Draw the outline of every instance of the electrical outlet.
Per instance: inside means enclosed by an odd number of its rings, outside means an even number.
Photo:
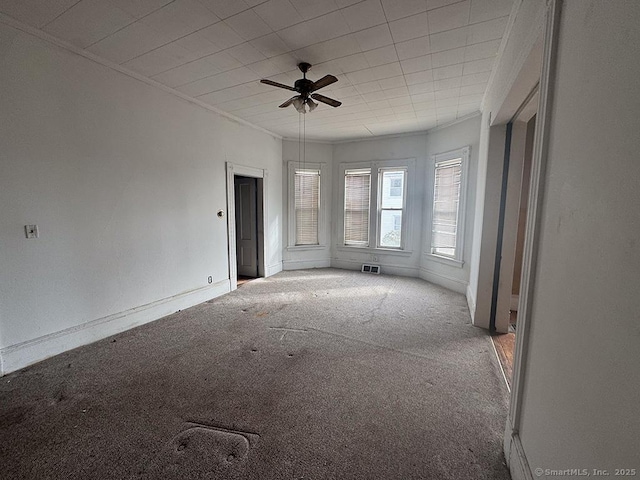
[[[25,234],[27,239],[33,238],[37,238],[39,237],[38,226],[36,225],[25,225]]]
[[[212,282],[212,276],[209,276],[208,279],[208,283],[211,284]]]

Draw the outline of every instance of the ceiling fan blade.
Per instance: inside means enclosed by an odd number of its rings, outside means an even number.
[[[311,90],[311,91],[315,91],[332,84],[338,81],[338,80],[335,76],[331,75],[326,75],[323,77],[315,82]]]
[[[292,104],[295,99],[299,97],[300,96],[295,96],[291,98],[283,103],[284,104],[279,105],[279,108],[285,108]]]
[[[334,107],[338,107],[343,103],[341,102],[322,95],[320,94],[312,94],[311,96],[313,99],[331,106]]]
[[[296,89],[290,86],[286,85],[276,82],[266,79],[261,79],[260,81],[261,83],[281,88],[286,89],[292,91],[296,91]]]

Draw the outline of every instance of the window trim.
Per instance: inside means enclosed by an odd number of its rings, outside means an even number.
[[[426,230],[426,241],[424,254],[431,259],[441,263],[461,268],[464,266],[464,255],[467,197],[467,192],[470,146],[466,146],[461,148],[437,154],[431,156],[430,179],[429,184],[428,195],[429,195],[427,204],[430,205],[428,227]],[[435,177],[436,167],[461,158],[461,171],[460,194],[458,205],[456,247],[456,252],[455,256],[448,256],[432,252],[433,224],[434,217],[433,215],[435,184]]]
[[[381,167],[377,168],[378,188],[377,217],[376,234],[376,248],[379,249],[398,250],[403,251],[405,248],[405,236],[407,221],[407,195],[408,173],[408,166],[401,167]],[[393,209],[387,208],[383,209],[382,204],[382,195],[380,195],[382,188],[383,175],[385,171],[404,171],[403,186],[403,201],[401,209]],[[400,246],[396,247],[384,246],[380,244],[381,241],[380,236],[382,225],[382,210],[400,210],[402,213],[402,220],[400,232],[401,238]]]
[[[416,158],[403,158],[401,159],[375,160],[366,162],[345,162],[339,164],[339,203],[341,211],[341,220],[338,225],[337,240],[336,248],[342,251],[354,251],[369,253],[412,255],[411,245],[419,245],[420,237],[416,240],[417,244],[411,243],[416,234],[421,236],[421,232],[411,228],[408,219],[413,218],[414,210]],[[372,212],[373,208],[378,208],[378,201],[379,191],[378,184],[379,171],[381,169],[406,169],[404,206],[403,215],[407,220],[403,219],[402,248],[378,247],[378,211]],[[371,181],[369,235],[369,245],[364,246],[344,244],[344,234],[345,171],[359,170],[360,169],[371,169]],[[375,235],[375,242],[370,241]]]
[[[288,238],[286,250],[288,251],[325,249],[327,245],[326,237],[325,218],[327,196],[326,191],[327,183],[331,180],[327,178],[326,167],[326,163],[318,163],[306,162],[303,164],[297,161],[289,161],[287,166],[288,168],[288,177],[287,181],[288,191],[288,213],[287,238]],[[296,245],[296,226],[295,203],[295,174],[296,170],[318,171],[320,175],[319,186],[319,205],[318,228],[318,245]]]

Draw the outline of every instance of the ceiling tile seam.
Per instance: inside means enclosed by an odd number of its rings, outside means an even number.
[[[427,12],[432,12],[438,10],[439,10],[450,7],[453,5],[456,5],[470,0],[460,0],[456,2],[455,2],[445,5],[437,7],[431,9],[427,9]]]
[[[394,42],[394,44],[401,43],[406,43],[420,39],[424,39],[426,37],[430,37],[434,35],[439,35],[443,33],[447,33],[452,31],[457,30],[471,26],[496,20],[498,19],[509,18],[505,16],[496,17],[486,21],[479,22],[473,23],[469,23],[463,26],[428,34],[399,42]],[[468,40],[466,41],[464,46],[470,46],[482,43],[498,40],[497,37],[496,39],[488,40],[482,42],[468,43]],[[439,53],[443,51],[450,50],[457,48],[465,48],[463,47],[455,47],[451,49],[441,50],[432,53]],[[406,59],[417,58],[415,57],[410,57]],[[504,32],[500,37],[501,38],[504,36]]]
[[[374,27],[379,26],[385,24],[383,23],[369,26],[365,28],[347,33],[339,36],[330,38],[330,39],[315,43],[296,49],[290,47],[284,39],[277,34],[282,31],[302,24],[322,17],[332,13],[340,11],[365,2],[368,0],[362,0],[346,7],[339,8],[308,19],[302,21],[277,30],[272,29],[272,32],[261,36],[251,40],[246,40],[242,43],[237,45],[241,45],[245,43],[249,43],[253,41],[275,33],[282,42],[291,49],[282,54],[288,54],[293,52],[297,52],[306,48],[333,40],[355,34]],[[214,22],[214,23],[204,27],[203,28],[190,33],[184,36],[162,45],[142,54],[132,58],[126,61],[133,60],[145,54],[167,45],[168,44],[181,39],[187,36],[197,32],[203,29],[208,28],[218,23],[223,23],[233,30],[233,28],[226,23],[224,18],[219,22]],[[227,18],[229,18],[233,16],[238,15],[249,10],[254,10],[258,6],[268,2],[269,0],[264,1],[266,2],[262,2],[254,7],[250,7]],[[261,20],[265,21],[258,13],[254,11],[254,12]],[[220,51],[215,53],[219,53],[234,47],[229,47]],[[156,74],[154,75],[158,75],[172,69],[169,69]],[[177,68],[183,65],[182,64],[171,68]],[[267,59],[274,58],[275,57],[267,57]],[[185,64],[187,64],[192,62],[186,62]],[[375,49],[365,50],[370,51]],[[293,4],[294,8],[295,10],[295,6]],[[339,58],[344,58],[343,56]],[[200,60],[197,59],[193,61]],[[360,52],[364,53],[365,51]],[[240,34],[237,35],[241,36]]]
[[[390,29],[390,32],[392,39],[394,50],[398,59],[399,64],[400,62],[400,67],[402,74],[405,87],[408,87],[405,76],[406,74],[402,65],[402,60],[401,62],[400,57],[397,50],[397,44],[393,38],[393,35]],[[386,10],[384,4],[384,2],[381,2],[381,6],[385,17],[385,20],[387,20],[387,25],[389,25],[389,21]],[[402,17],[405,18],[409,18],[407,17]]]
[[[251,64],[227,70],[203,77],[199,79],[190,81],[180,85],[176,86],[176,88],[183,87],[187,85],[220,75],[220,74],[230,72],[244,68],[248,68]],[[366,70],[396,63],[400,63],[399,59],[398,61],[394,61],[372,67],[371,66],[361,69],[339,74],[340,75],[346,75]],[[345,56],[334,59],[318,64],[318,66],[336,60],[343,59],[352,55],[347,55]],[[223,90],[230,87],[226,87],[219,89],[213,90],[196,96],[208,95],[207,94]],[[295,68],[289,71],[267,77],[274,77],[278,75],[296,72]],[[250,84],[255,81],[249,81],[244,83],[233,85],[236,86]],[[391,77],[385,77],[375,80],[383,80],[398,75],[394,75]],[[350,82],[348,86],[353,84]],[[160,75],[159,73],[153,76]]]
[[[205,79],[214,77],[223,73],[231,72],[237,70],[244,68],[248,68],[248,64],[244,66],[235,68],[218,73],[201,78],[197,80],[191,81],[181,85],[176,86],[175,88],[183,87],[185,86]],[[464,61],[456,63],[448,64],[443,66],[425,70],[422,70],[414,73],[424,72],[429,71],[436,70],[442,68],[446,68],[455,66],[459,65],[463,65],[472,61]],[[227,88],[233,88],[231,87],[224,87],[218,89],[209,91],[195,96],[195,98],[199,97],[224,90]],[[257,81],[255,80],[250,81],[233,85],[233,87],[237,87],[243,85],[247,85],[252,84]],[[473,62],[481,60],[489,59],[495,56],[497,59],[497,54],[492,54],[492,55],[485,57],[480,58],[473,60]],[[384,64],[378,66],[383,66],[392,64],[397,63],[401,63],[395,61]],[[395,76],[380,78],[374,81],[384,80],[388,78],[392,78],[397,75],[393,75]],[[366,68],[347,73],[354,73],[363,71],[369,69]],[[405,86],[410,86],[406,84],[406,77],[405,79]],[[448,51],[453,50],[457,50],[455,49],[449,49]],[[403,73],[403,77],[407,74]],[[291,70],[292,73],[296,70]],[[375,67],[368,67],[371,68],[377,68]],[[458,78],[456,77],[449,77],[452,78]],[[360,82],[363,83],[369,83],[367,82]],[[339,58],[345,58],[344,56]],[[282,73],[288,73],[287,71]],[[440,51],[436,53],[441,53]],[[402,66],[400,64],[401,68],[402,70]]]
[[[466,24],[465,25],[452,28],[445,30],[439,31],[434,33],[430,33],[429,36],[432,35],[437,35],[468,27],[478,25],[483,23],[487,23],[493,21],[504,18],[508,18],[510,16],[503,15],[501,16],[493,17],[489,19],[484,20],[471,23],[470,21]]]
[[[171,40],[163,44],[153,48],[140,54],[126,60],[121,63],[122,64],[135,60],[143,56],[153,52],[173,43],[183,39],[189,36],[211,27],[220,23],[224,23],[223,19],[213,23],[212,23],[181,36]],[[236,46],[241,45],[245,43],[249,43],[249,41],[245,41],[241,43],[228,48],[226,49],[233,48]],[[163,71],[154,75],[158,75],[172,69],[168,69]],[[210,55],[214,55],[217,53],[221,53],[219,51]],[[189,61],[184,63],[190,63]],[[90,48],[90,46],[86,48]],[[178,65],[180,66],[184,64]],[[132,22],[135,23],[137,22]],[[118,32],[113,32],[116,33]],[[198,60],[200,59],[195,59]]]
[[[277,30],[272,31],[289,47],[291,47],[287,43],[278,33],[283,31],[317,19],[322,17],[336,12],[340,12],[347,9],[360,4],[364,3],[369,0],[363,0],[347,6],[326,12],[315,17],[313,17]],[[314,45],[339,38],[345,37],[345,36],[361,32],[384,24],[384,22],[373,25],[368,26],[359,30],[351,31],[348,33],[319,42],[302,47],[298,49],[292,49],[288,51],[290,52],[297,51]],[[261,19],[261,17],[256,13]]]
[[[160,75],[166,73],[170,71],[209,57],[223,53],[245,43],[250,43],[248,42],[242,42],[244,43],[229,47],[221,50],[211,54],[203,56],[198,58],[170,68],[154,74],[152,77]],[[290,54],[294,57],[298,56],[296,54],[301,51],[314,45],[318,45],[327,42],[323,41],[303,48],[294,50],[290,50],[280,55],[278,55],[254,62],[247,64],[245,64],[242,66],[250,69],[251,65],[283,55],[288,55]],[[235,67],[216,73],[199,78],[182,84],[176,85],[176,87],[182,87],[186,85],[230,71],[237,69],[242,67]],[[332,62],[338,60],[344,59],[355,54],[348,54],[340,57],[331,58],[330,60],[322,61],[314,66],[320,66],[326,63]],[[267,76],[266,78],[274,77],[278,75],[292,73],[290,72],[295,72],[298,70],[292,65],[292,69],[287,71]],[[380,66],[387,65],[391,63],[396,63],[396,61],[392,61],[384,64],[377,65],[374,67],[370,66],[367,68],[374,68]],[[361,50],[359,53],[363,54],[378,49],[376,48],[366,50]],[[346,72],[342,72],[342,74],[352,73],[356,71],[365,70],[363,69]],[[341,38],[352,34],[350,33],[333,39]],[[133,60],[138,57],[135,58],[127,61],[127,62]],[[146,54],[154,50],[144,53]],[[264,36],[272,35],[268,34]],[[143,54],[137,57],[144,55]]]
[[[221,53],[225,52],[240,45],[242,45],[266,36],[274,34],[278,35],[278,32],[282,32],[281,31],[296,25],[299,25],[305,21],[298,23],[270,33],[249,41],[245,41],[240,44],[225,48],[209,55],[206,55],[170,68],[156,73],[151,77],[156,76],[181,67],[208,57]],[[154,51],[164,47],[170,44],[180,40],[188,36],[210,27],[219,23],[224,23],[224,20],[220,20],[219,22],[215,22],[209,25],[203,27],[194,31],[172,40],[152,49],[141,54],[133,57],[121,63],[123,64],[134,60]],[[380,24],[369,27],[342,35],[326,40],[319,42],[297,49],[293,49],[289,50],[281,55],[294,54],[300,51],[311,47],[315,45],[319,45],[323,43],[352,35],[377,26],[383,25],[385,23],[380,23]],[[461,28],[464,28],[469,26],[478,24],[504,17],[496,17],[491,19],[480,22],[473,23],[468,23],[463,27],[458,27],[438,32],[436,33],[439,34],[444,33]],[[234,69],[230,69],[228,70],[224,70],[215,74],[210,75],[175,86],[176,88],[193,83],[200,80],[214,76],[220,73],[224,73],[225,71],[229,71]],[[430,34],[405,41],[401,42],[397,42],[393,41],[392,44],[396,52],[396,56],[400,57],[399,56],[397,50],[397,43],[402,43],[416,40],[422,38],[429,37],[434,34]],[[160,8],[139,19],[121,28],[125,28],[139,20],[141,20],[151,14],[169,5],[174,2],[172,2]],[[347,57],[351,55],[344,55],[346,56],[334,58],[325,62],[321,62],[320,65],[327,62],[337,60]],[[468,43],[468,39],[465,43],[465,46],[475,45],[487,42]],[[376,48],[372,49],[366,50],[361,50],[360,54],[376,50]],[[385,16],[386,23],[389,23],[384,9],[384,5],[382,5],[383,12]],[[438,51],[433,53],[439,53],[455,49],[456,48]],[[278,37],[282,42],[290,48],[290,47],[279,35]],[[328,13],[343,10],[350,7],[343,7],[345,8],[334,10]],[[107,36],[102,39],[102,40],[116,33],[117,33],[120,29]],[[87,49],[99,42],[100,40],[86,47]],[[280,56],[280,54],[272,57],[266,57],[266,60]],[[408,60],[422,56],[420,55],[417,57],[410,57],[402,60]],[[363,2],[368,0],[364,0],[362,1],[350,6],[356,5]],[[325,14],[317,16],[313,18],[319,18],[325,15]],[[243,11],[243,12],[251,9],[256,7],[251,7]],[[431,51],[430,53],[424,55],[432,55]],[[252,64],[246,64],[247,67]],[[404,69],[402,74],[405,74]],[[348,73],[354,73],[352,72],[345,72]],[[462,3],[461,1],[456,3]],[[438,9],[432,9],[433,11]],[[258,61],[264,61],[263,59]],[[285,71],[280,73],[286,73]],[[438,7],[441,8],[446,8],[444,7]],[[241,11],[237,14],[242,13]],[[463,48],[461,47],[455,47],[458,48]],[[261,4],[267,2],[262,2]],[[403,18],[408,18],[407,16]],[[257,63],[256,61],[252,63]],[[393,63],[392,61],[388,63]],[[385,63],[381,65],[386,65]],[[468,1],[464,0],[462,1]],[[401,67],[402,70],[402,64]]]
[[[442,6],[436,7],[431,9],[427,8],[424,12],[415,13],[395,18],[390,22],[393,22],[411,17],[412,16],[417,15],[420,13],[424,13],[433,12],[437,10],[449,7],[458,4],[468,0],[459,0],[459,1]],[[382,6],[384,12],[384,2]],[[478,23],[482,23],[480,22],[475,22]],[[385,15],[386,17],[386,13],[385,11]],[[456,28],[460,28],[462,27],[458,27]]]
[[[285,29],[282,29],[278,31],[273,31],[270,33],[249,41],[244,41],[243,43],[239,44],[220,50],[216,52],[184,63],[170,68],[154,74],[153,77],[181,67],[200,60],[204,58],[212,56],[221,53],[223,53],[240,45],[254,41],[269,35],[276,34]],[[292,54],[295,56],[296,53],[313,46],[318,45],[341,38],[361,32],[370,28],[377,26],[383,25],[383,23],[369,27],[356,31],[352,32],[319,42],[303,47],[296,49],[291,49],[281,54],[270,57],[266,57],[266,61],[282,55]],[[181,37],[154,48],[137,56],[123,62],[122,63],[126,63],[165,46],[172,43],[180,40],[199,31],[210,27],[219,23],[224,23],[224,20],[204,27]],[[188,84],[197,81],[217,75],[218,73],[206,76],[199,79],[188,82],[177,86],[177,88]],[[333,58],[324,62],[317,65],[321,65],[328,62],[345,58],[355,54],[350,54],[340,57]],[[357,53],[364,53],[372,51],[383,47],[378,47],[372,49],[366,50],[362,50]],[[286,45],[290,48],[282,38],[278,37]],[[246,67],[252,64],[242,65]],[[257,63],[265,60],[260,60],[257,62],[252,63]],[[290,70],[295,72],[295,69]],[[357,3],[363,3],[362,1]],[[368,68],[374,68],[373,66]],[[234,70],[230,69],[226,71]],[[283,73],[288,73],[286,72],[280,72]]]
[[[250,68],[248,66],[265,60],[260,60],[249,64],[231,68],[195,79],[175,86],[172,88],[177,88],[209,78],[241,68]],[[236,46],[227,48],[211,54],[206,55],[160,72],[153,74],[152,77],[155,77],[190,64],[225,52],[239,45]],[[296,70],[294,69],[285,72],[281,72],[272,76],[287,74]],[[269,61],[269,58],[265,59]]]
[[[254,93],[256,94],[247,95],[240,97],[236,99],[225,100],[224,102],[220,102],[220,104],[230,102],[241,99],[250,99],[254,97],[260,97],[265,95],[265,93]],[[360,93],[353,95],[341,96],[341,99],[345,99],[352,98],[361,97]],[[256,105],[265,105],[272,102],[271,100],[264,102]],[[244,108],[249,108],[251,107],[245,107],[241,108],[228,110],[233,111],[241,110]],[[364,99],[361,100],[366,103]],[[232,86],[228,88],[233,88]]]
[[[19,21],[5,14],[0,12],[0,23],[4,24],[11,27],[38,38],[59,48],[61,48],[71,53],[85,58],[98,64],[165,92],[214,113],[226,119],[254,129],[282,140],[282,136],[263,127],[253,124],[246,120],[231,114],[183,93],[149,78],[143,75],[137,73],[97,55],[87,51],[36,28]]]
[[[237,87],[244,85],[249,85],[253,84],[259,80],[253,80],[233,85],[232,87],[225,87],[213,90],[200,94],[193,96],[196,98],[204,96],[213,93],[222,91],[228,88],[232,88]],[[180,86],[178,87],[182,87],[198,81],[213,77],[220,74],[216,74],[209,76],[205,77],[199,80],[196,80]],[[248,67],[244,66],[240,67],[221,73],[233,72],[231,71],[237,70]],[[390,76],[385,78],[391,78]]]
[[[123,26],[103,37],[84,47],[87,50],[95,45],[100,42],[114,35],[128,27],[134,24],[172,4],[178,0],[171,0],[170,2],[164,5],[153,10],[139,18],[137,18],[131,22]]]
[[[315,117],[310,121],[328,120],[332,121],[348,115],[353,115],[355,112],[348,111],[343,113],[343,111],[337,110],[332,115],[330,118],[324,117],[325,116],[319,118]],[[368,113],[374,116],[378,116],[374,114],[374,110],[370,110]],[[237,109],[236,111],[240,110],[244,110],[253,107],[246,107],[241,109]],[[264,112],[260,113],[249,116],[255,116],[263,114]],[[262,105],[268,105],[266,103]]]
[[[326,15],[344,10],[360,4],[364,3],[369,0],[360,0],[344,7],[339,7],[333,10],[328,11],[313,17],[311,17],[302,21],[288,26],[280,29],[277,31],[281,31],[301,24],[307,22],[314,20]],[[301,18],[304,18],[300,12],[292,2],[293,9],[299,14]],[[374,25],[366,28],[371,28],[378,25]],[[255,13],[264,21],[257,12]],[[270,0],[266,0],[263,4]],[[255,8],[254,6],[250,8]]]
[[[479,24],[491,22],[499,19],[508,18],[511,16],[509,15],[502,15],[494,17],[487,19],[485,19],[481,21],[477,21],[472,23],[471,22],[467,25],[465,26],[470,26],[479,25]],[[450,31],[456,29],[448,29],[450,30],[442,31],[445,32]],[[438,33],[442,33],[443,32],[438,32]],[[503,34],[501,35],[504,35],[504,31]],[[462,27],[457,27],[460,28]],[[505,31],[506,33],[506,28]]]
[[[203,6],[213,14],[217,16],[222,21],[223,21],[234,16],[239,15],[246,12],[246,11],[251,10],[259,6],[269,2],[271,0],[265,0],[260,2],[253,6],[249,6],[246,8],[230,15],[223,17],[219,16],[217,13],[210,9],[207,5],[203,3]]]
[[[67,8],[52,19],[48,21],[44,24],[36,28],[38,28],[43,29],[52,23],[77,5],[84,0],[77,0],[75,3]]]
[[[230,72],[244,68],[248,68],[250,65],[245,65],[241,67],[238,67],[214,74],[176,86],[175,88],[183,87],[190,84],[225,73]],[[248,85],[252,84],[257,80],[253,80],[233,85],[232,87],[225,87],[215,90],[210,91],[200,94],[196,95],[196,97],[207,95],[211,93],[222,91],[228,88],[232,88],[244,85]],[[394,61],[379,65],[375,67],[368,67],[363,69],[357,70],[351,72],[340,74],[345,76],[349,74],[359,72],[373,68],[376,68],[397,63],[400,63],[400,61]],[[396,77],[399,76],[404,76],[402,75],[394,75],[387,77],[380,78],[370,81],[378,81]],[[354,86],[364,83],[370,83],[368,82],[361,82],[355,85],[347,79],[346,80],[350,83],[344,86],[346,87],[350,86]],[[283,72],[279,74],[273,75],[274,76],[285,74],[289,74],[298,71],[294,69],[287,72]],[[317,65],[321,65],[328,62],[324,62]],[[383,90],[390,90],[388,89],[380,89]],[[394,88],[400,88],[398,87],[391,87]],[[444,68],[443,66],[438,68]],[[345,57],[339,57],[342,58],[347,58]]]

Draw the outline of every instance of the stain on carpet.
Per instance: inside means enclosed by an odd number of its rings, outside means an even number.
[[[188,478],[188,473],[193,471],[206,472],[214,477],[218,475],[233,476],[234,472],[241,475],[246,465],[251,447],[257,442],[259,435],[252,433],[239,431],[213,426],[188,422],[181,432],[175,435],[143,471],[150,478],[171,478],[184,476]]]

